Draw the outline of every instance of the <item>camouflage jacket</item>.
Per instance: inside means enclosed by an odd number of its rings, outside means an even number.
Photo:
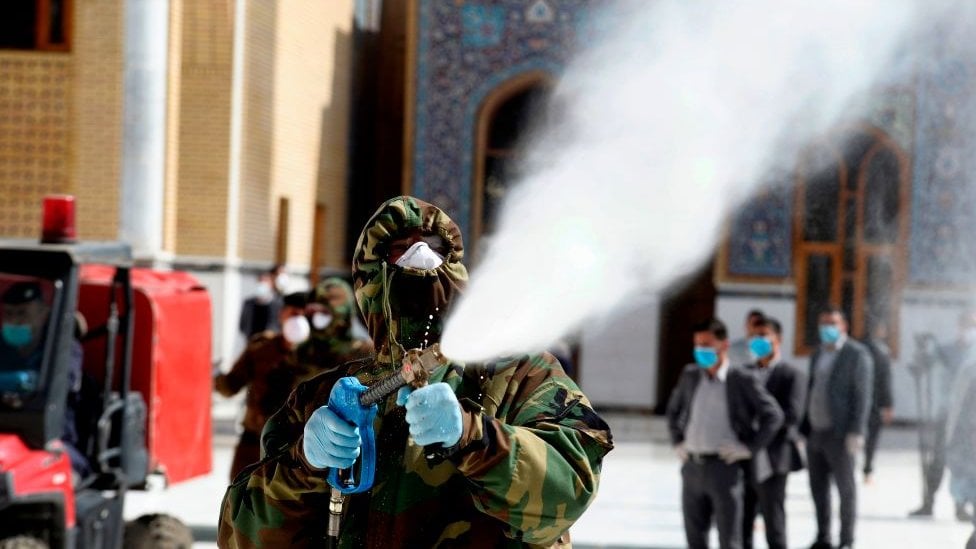
[[[395,394],[382,405],[375,424],[377,449],[376,480],[372,491],[346,498],[340,547],[549,547],[562,535],[584,511],[596,495],[602,458],[613,447],[608,426],[591,408],[587,399],[551,355],[546,354],[480,366],[440,368],[432,382],[441,380],[451,385],[468,414],[460,451],[440,463],[428,463],[420,448],[408,440],[403,408],[395,405]],[[265,459],[244,472],[228,490],[222,504],[218,546],[228,548],[323,547],[330,493],[326,471],[313,469],[305,460],[302,451],[303,425],[313,411],[327,402],[333,383],[345,374],[355,375],[367,385],[390,374],[390,368],[365,360],[348,365],[345,372],[326,373],[300,385],[282,410],[270,420],[264,434]]]
[[[327,339],[323,338],[316,341],[311,340],[298,348],[296,352],[297,358],[304,371],[303,381],[324,373],[330,372],[341,368],[345,363],[371,357],[374,353],[372,343],[366,340],[347,338],[335,338]]]
[[[298,364],[292,350],[281,335],[267,330],[252,337],[248,345],[228,373],[217,375],[214,380],[215,388],[222,396],[231,397],[247,386],[246,409],[242,424],[245,431],[260,433],[269,417],[283,405],[299,381],[308,377],[303,367]]]

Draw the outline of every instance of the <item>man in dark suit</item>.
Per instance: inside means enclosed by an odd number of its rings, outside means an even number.
[[[804,411],[806,400],[808,379],[805,372],[782,360],[781,349],[782,327],[779,321],[770,317],[762,317],[750,327],[749,347],[752,354],[757,359],[745,367],[757,376],[782,409],[784,416],[784,422],[766,449],[754,455],[749,478],[745,488],[744,509],[743,544],[745,549],[752,549],[754,522],[758,511],[762,512],[764,518],[767,542],[770,549],[783,549],[787,548],[785,501],[787,477],[790,472],[802,469],[804,464],[799,445],[799,423]]]
[[[711,320],[694,327],[695,364],[686,366],[668,404],[667,411],[669,430],[676,453],[683,462],[682,508],[687,542],[691,549],[707,549],[708,533],[714,513],[721,549],[742,549],[743,498],[745,472],[743,464],[769,444],[782,424],[783,414],[773,397],[764,389],[756,376],[743,369],[730,367],[728,357],[729,344],[726,326],[720,320]]]
[[[807,438],[807,451],[810,486],[816,510],[818,531],[816,540],[811,549],[831,549],[831,505],[830,482],[832,477],[837,486],[840,500],[840,548],[847,549],[853,546],[856,515],[855,457],[862,447],[870,406],[872,402],[873,364],[869,351],[861,344],[849,338],[847,320],[839,308],[828,308],[819,315],[819,334],[822,343],[810,360],[810,379],[806,411],[800,429]]]
[[[863,470],[865,484],[870,484],[872,480],[874,459],[881,432],[883,426],[890,425],[893,419],[893,397],[891,373],[891,352],[886,342],[887,336],[887,326],[882,322],[878,322],[873,330],[872,337],[865,341],[872,358],[874,367],[874,383],[872,403],[868,421],[867,435],[865,445],[865,458]]]

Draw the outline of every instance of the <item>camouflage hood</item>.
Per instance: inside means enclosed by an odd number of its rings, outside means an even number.
[[[338,368],[347,362],[371,355],[373,348],[371,342],[357,338],[353,332],[352,316],[354,312],[354,297],[350,285],[340,278],[324,278],[309,294],[309,304],[312,309],[312,329],[309,339],[298,347],[296,352],[299,362],[307,371],[307,377]],[[319,312],[331,316],[331,320],[324,329],[317,329],[315,318]]]
[[[325,331],[329,337],[342,336],[349,336],[352,328],[352,314],[354,310],[354,297],[352,289],[349,284],[339,277],[329,277],[318,283],[311,291],[309,297],[309,302],[323,306],[332,317],[332,321]],[[329,290],[337,289],[343,293],[345,297],[344,302],[338,306],[331,304],[329,298]],[[326,334],[316,334],[313,328],[313,336]]]
[[[401,358],[404,349],[439,342],[441,323],[455,295],[462,290],[467,280],[467,272],[463,262],[463,245],[459,227],[439,208],[413,197],[401,196],[388,201],[381,206],[365,225],[357,244],[352,266],[355,297],[362,313],[364,322],[373,340],[380,361],[393,363]],[[424,240],[445,259],[439,267],[427,270],[398,267],[389,259],[395,245],[402,245],[403,239],[416,241]]]

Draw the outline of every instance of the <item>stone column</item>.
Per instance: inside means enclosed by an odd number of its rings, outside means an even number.
[[[169,0],[125,0],[125,63],[124,86],[122,167],[121,172],[119,238],[131,245],[135,259],[152,264],[159,258],[163,240],[163,211],[166,127],[167,56],[168,48]]]

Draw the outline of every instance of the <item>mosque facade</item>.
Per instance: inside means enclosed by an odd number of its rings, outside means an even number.
[[[760,308],[784,323],[786,357],[804,366],[816,343],[816,315],[826,304],[837,304],[849,315],[854,337],[884,339],[892,349],[898,416],[915,416],[913,380],[908,367],[914,357],[916,336],[927,331],[944,340],[955,336],[957,315],[970,304],[976,268],[976,221],[968,164],[976,70],[963,32],[946,32],[937,50],[916,52],[914,80],[881,86],[866,99],[867,108],[808,146],[786,171],[770,178],[758,195],[736,209],[727,224],[726,236],[711,262],[688,286],[638,309],[623,312],[610,324],[585,327],[579,335],[579,376],[590,397],[598,404],[635,409],[661,409],[682,366],[690,360],[690,325],[711,313],[726,321],[734,337],[742,336],[745,313]],[[405,64],[401,189],[444,206],[459,221],[476,255],[478,238],[490,233],[492,216],[509,185],[517,178],[517,162],[527,118],[546,98],[575,51],[599,32],[601,2],[593,0],[417,0],[406,9],[403,60]]]

